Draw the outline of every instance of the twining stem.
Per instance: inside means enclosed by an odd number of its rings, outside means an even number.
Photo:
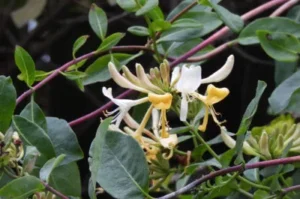
[[[207,39],[203,41],[198,45],[171,63],[173,67],[179,63],[187,59],[203,48],[212,43],[218,39],[224,36],[227,32],[228,34],[229,30],[226,26],[220,30]],[[288,0],[273,0],[262,5],[244,14],[242,17],[245,21],[275,6],[282,4]],[[103,111],[111,107],[114,104],[110,101],[98,109],[86,115],[76,119],[70,122],[69,125],[72,126],[78,125],[87,120],[95,117],[101,115]],[[132,90],[128,90],[117,96],[118,99],[123,98],[133,93],[134,91]],[[226,49],[225,45],[222,50]],[[216,52],[219,53],[220,51]]]
[[[263,167],[268,167],[277,165],[282,164],[282,165],[287,164],[295,163],[296,162],[300,162],[300,156],[295,156],[293,157],[283,158],[271,160],[263,161],[260,162],[243,165],[239,165],[219,170],[210,173],[199,178],[182,188],[176,191],[161,197],[157,198],[158,199],[169,199],[186,192],[198,185],[208,180],[213,179],[218,176],[220,176],[235,172],[242,172],[246,170]],[[299,190],[300,188],[300,184],[299,187],[295,187],[288,189],[287,188],[282,190],[283,193],[294,190]]]

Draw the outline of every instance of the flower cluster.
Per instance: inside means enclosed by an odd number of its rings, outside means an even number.
[[[251,155],[257,156],[265,160],[280,158],[286,149],[288,153],[300,153],[300,138],[299,140],[300,132],[300,123],[296,124],[293,118],[289,115],[282,115],[273,120],[269,125],[260,127],[254,127],[246,138],[243,144],[243,150],[246,154]],[[225,131],[224,126],[221,133],[223,139],[225,143],[228,147],[233,148],[236,144],[234,139],[229,136]]]
[[[137,100],[121,99],[114,98],[112,94],[112,89],[104,87],[102,89],[104,96],[108,97],[112,102],[118,106],[116,109],[110,112],[105,112],[106,116],[113,116],[112,124],[110,126],[110,130],[117,130],[130,135],[137,140],[145,151],[148,160],[155,159],[158,153],[169,150],[169,152],[162,155],[167,159],[172,157],[173,151],[178,143],[178,138],[176,134],[169,134],[171,128],[168,124],[167,115],[167,111],[171,109],[175,110],[176,104],[173,99],[180,99],[180,120],[186,122],[190,103],[199,99],[205,106],[205,115],[202,123],[199,127],[199,130],[205,132],[210,113],[214,121],[219,125],[222,123],[217,120],[217,114],[213,106],[225,98],[229,93],[228,88],[218,88],[211,84],[207,86],[205,95],[198,94],[197,90],[201,84],[207,84],[221,81],[227,77],[232,70],[234,62],[234,58],[232,54],[220,69],[208,77],[203,79],[201,78],[202,72],[201,66],[189,66],[175,67],[170,77],[170,66],[166,60],[159,67],[151,68],[148,75],[140,64],[136,64],[136,76],[125,66],[122,67],[123,74],[120,73],[114,64],[111,61],[108,66],[112,79],[121,87],[138,91],[145,94],[147,96]],[[128,113],[132,107],[147,102],[151,103],[140,124],[135,121]],[[151,116],[152,118],[152,129],[148,130],[146,126]],[[123,120],[126,124],[124,130],[120,130],[120,125]]]

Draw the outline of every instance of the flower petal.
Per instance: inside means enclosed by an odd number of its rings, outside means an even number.
[[[219,82],[225,79],[231,72],[233,68],[234,62],[234,56],[232,55],[230,55],[227,59],[226,63],[217,71],[208,77],[203,79],[202,78],[202,83],[208,83]]]
[[[226,88],[218,88],[211,84],[209,84],[207,88],[206,104],[210,106],[211,105],[215,104],[221,101],[226,97],[228,96],[229,92],[230,91]]]
[[[183,65],[180,77],[176,85],[176,89],[180,92],[189,93],[193,92],[196,90],[197,90],[201,83],[201,67],[192,65],[189,68],[185,65]]]
[[[182,96],[180,108],[180,120],[182,121],[186,121],[188,112],[188,106],[187,95],[184,93],[182,93]]]
[[[180,77],[180,67],[175,67],[172,73],[171,82],[171,86],[174,86],[175,88],[177,81],[178,83],[178,81]]]
[[[110,73],[113,80],[120,86],[124,88],[126,88],[136,90],[141,92],[148,93],[149,91],[141,87],[136,86],[123,76],[121,75],[115,66],[112,62],[109,62],[108,67]]]
[[[174,148],[178,143],[178,138],[176,134],[172,134],[167,138],[160,138],[159,140],[161,145],[165,148]]]

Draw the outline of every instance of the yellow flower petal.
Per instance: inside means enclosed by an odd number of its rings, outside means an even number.
[[[226,97],[228,96],[229,92],[230,91],[226,88],[218,88],[211,84],[207,86],[207,94],[206,99],[205,101],[208,106],[210,106],[217,103],[221,101]]]

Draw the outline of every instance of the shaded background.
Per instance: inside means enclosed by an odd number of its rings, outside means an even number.
[[[97,48],[100,42],[89,26],[87,19],[90,4],[94,2],[106,11],[109,21],[108,35],[115,32],[125,32],[130,25],[145,25],[144,20],[132,14],[125,13],[118,6],[112,5],[107,1],[103,0],[96,1],[86,0],[45,0],[45,6],[36,20],[36,24],[32,23],[18,26],[12,17],[13,12],[24,5],[25,1],[11,0],[0,0],[0,74],[12,77],[19,95],[27,89],[24,82],[19,81],[16,77],[19,73],[14,63],[13,52],[16,44],[26,49],[32,56],[36,63],[36,68],[47,71],[55,69],[72,59],[71,51],[74,42],[79,36],[90,35],[90,37],[78,54],[90,52]],[[255,126],[265,124],[271,119],[266,112],[268,106],[267,99],[274,88],[274,63],[267,56],[258,45],[245,47],[238,46],[227,50],[218,55],[214,59],[203,64],[203,77],[207,76],[223,65],[227,57],[231,54],[235,54],[236,62],[232,74],[217,86],[228,87],[232,93],[223,102],[215,106],[217,111],[222,113],[222,118],[227,120],[226,126],[229,131],[235,132],[239,126],[240,120],[250,100],[254,97],[257,80],[263,80],[267,82],[268,86],[264,94],[253,122]],[[45,112],[47,116],[54,116],[71,121],[96,109],[108,101],[102,96],[101,86],[114,86],[113,82],[97,83],[86,87],[85,92],[81,92],[75,84],[62,76],[58,76],[36,93],[36,101]],[[90,145],[99,124],[99,118],[94,118],[73,128],[77,135],[81,146],[85,154],[85,159],[79,162],[82,180],[83,192],[83,198],[87,198],[87,185],[89,174],[87,158]],[[235,13],[240,15],[266,2],[262,0],[223,0],[222,5]],[[128,32],[118,45],[143,45],[147,42],[145,38],[135,37]],[[160,6],[166,15],[181,1],[175,0],[160,1]],[[150,54],[146,54],[136,60],[145,66],[151,67],[156,65]],[[210,120],[208,130],[204,136],[209,139],[219,134],[218,129]],[[217,41],[216,46],[237,35],[229,35]],[[28,99],[22,102],[16,109],[18,114],[27,103]],[[220,152],[225,149],[221,144],[216,150]],[[121,93],[122,89],[116,88],[114,93]],[[266,16],[272,12],[271,10],[262,15]],[[132,68],[135,64],[131,62],[128,66]],[[109,196],[101,195],[100,198]],[[87,62],[91,63],[95,58]]]

